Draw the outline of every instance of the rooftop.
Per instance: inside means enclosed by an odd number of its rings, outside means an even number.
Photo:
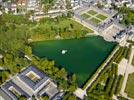
[[[12,100],[9,95],[4,92],[5,91],[0,88],[0,100]]]
[[[5,93],[9,95],[13,100],[17,100],[18,97],[22,95],[24,95],[28,98],[29,98],[31,97],[18,86],[14,83],[11,81],[8,82],[6,82],[1,88],[4,92],[5,90]]]
[[[51,78],[50,78],[42,72],[39,70],[34,66],[30,66],[28,67],[18,74],[12,77],[13,78],[3,84],[0,88],[0,100],[17,100],[20,96],[24,96],[28,99],[32,97],[33,96],[40,96],[40,97],[44,96],[44,94],[48,95],[50,99],[54,97],[58,92],[59,94],[59,90],[57,89],[57,85],[53,82]]]
[[[18,75],[19,78],[28,85],[31,89],[35,90],[42,84],[50,78],[36,68],[32,66],[29,66],[28,68],[24,70],[19,74]]]

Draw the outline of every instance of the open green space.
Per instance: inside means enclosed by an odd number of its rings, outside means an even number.
[[[82,86],[97,69],[100,65],[107,57],[111,52],[115,46],[116,45],[115,43],[111,43],[104,40],[103,39],[102,37],[95,36],[91,36],[87,38],[75,39],[63,40],[59,40],[45,41],[35,42],[33,45],[33,54],[40,57],[41,58],[47,58],[51,60],[54,60],[56,63],[60,68],[63,67],[70,73],[74,73],[76,74],[79,86]],[[62,54],[62,50],[66,50],[68,51],[64,54]]]
[[[86,19],[92,17],[88,14],[85,13],[80,16],[84,19]]]
[[[89,20],[96,25],[100,23],[101,21],[95,18],[93,18]]]
[[[96,15],[97,13],[97,12],[93,10],[89,10],[87,13],[91,15]]]
[[[54,19],[50,18],[45,18],[41,20],[40,20],[39,24],[36,25],[31,31],[32,36],[31,37],[34,41],[39,40],[44,40],[42,39],[49,40],[47,39],[51,40],[56,38],[55,37],[59,36],[60,38],[65,39],[76,38],[85,37],[87,33],[93,33],[93,30],[87,28],[80,24],[75,21],[68,18],[60,17]]]
[[[134,100],[134,73],[133,73],[129,75],[128,78],[125,91],[127,93],[128,97],[133,98]]]
[[[107,17],[101,14],[98,14],[96,17],[102,20],[105,20]]]

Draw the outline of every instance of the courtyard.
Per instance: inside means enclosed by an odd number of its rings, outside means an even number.
[[[113,37],[113,36],[117,35],[115,34],[118,33],[121,29],[122,31],[122,28],[114,24],[112,25],[106,29],[104,30],[103,31],[102,36],[103,36],[105,40],[110,41],[115,41]]]
[[[83,12],[80,13],[82,14],[80,14],[83,20],[87,20],[88,21],[92,24],[94,25],[98,25],[102,22],[106,20],[108,17],[106,14],[103,14],[96,10],[91,9]]]
[[[89,7],[82,7],[78,9],[77,8],[74,12],[74,18],[76,21],[81,23],[89,27],[95,31],[96,33],[100,34],[110,26],[114,23],[114,20],[112,16],[113,16],[117,13],[115,11],[110,13],[107,12],[101,9],[96,8],[96,7],[91,6]]]

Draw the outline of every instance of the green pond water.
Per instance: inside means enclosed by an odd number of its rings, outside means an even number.
[[[77,75],[78,85],[81,86],[89,79],[101,64],[108,56],[114,48],[116,44],[117,43],[108,42],[102,39],[104,38],[97,36],[91,36],[87,38],[76,39],[62,40],[58,40],[42,41],[33,43],[33,54],[41,58],[46,58],[51,59],[55,61],[56,65],[62,66],[70,73],[74,73]],[[62,50],[66,50],[68,51],[64,54],[62,54]]]

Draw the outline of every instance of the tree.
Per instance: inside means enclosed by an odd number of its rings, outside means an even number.
[[[4,82],[4,81],[8,79],[9,75],[10,74],[6,71],[2,71],[4,72],[0,72],[0,84]]]
[[[72,82],[71,80],[72,84],[75,83],[76,83],[77,79],[76,74],[73,74],[72,77]]]
[[[68,98],[68,100],[76,100],[76,96],[72,95],[71,94]]]
[[[49,97],[48,96],[44,96],[43,95],[42,100],[49,100]]]
[[[69,10],[67,14],[67,17],[71,18],[74,14],[72,10]]]
[[[47,4],[43,5],[43,11],[46,15],[51,7],[50,4]]]
[[[61,91],[61,88],[63,90],[64,88],[64,91],[68,91],[68,85],[69,85],[67,81],[68,80],[65,80],[57,79],[59,84],[58,87]]]
[[[26,100],[28,99],[24,96],[22,95],[17,99],[20,100]]]
[[[71,10],[72,9],[71,2],[70,0],[66,0],[66,8],[67,10]]]
[[[105,7],[98,1],[97,3],[97,7],[101,9],[101,8]]]
[[[74,85],[69,85],[68,90],[71,94],[72,93],[76,90],[76,86]]]
[[[67,78],[67,73],[63,67],[57,74],[59,78],[64,79],[66,80]]]
[[[24,51],[26,55],[32,55],[32,48],[29,46],[25,46]]]
[[[3,9],[1,3],[0,6],[0,10],[2,10]]]
[[[122,24],[129,25],[134,25],[134,11],[129,8],[128,8],[125,6],[118,8],[119,13],[123,15],[123,20],[121,22]]]

